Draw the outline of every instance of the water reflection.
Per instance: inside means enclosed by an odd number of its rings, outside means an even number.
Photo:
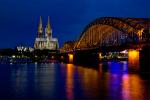
[[[17,96],[18,94],[18,96],[22,94],[26,94],[27,84],[28,86],[27,81],[27,65],[24,65],[22,68],[22,64],[20,68],[20,66],[16,66],[12,69],[11,70],[11,80],[12,84],[11,82],[12,86],[12,87],[14,91],[13,91]]]
[[[72,64],[55,63],[45,64],[40,64],[18,65],[7,65],[7,68],[11,69],[9,70],[11,71],[5,70],[4,71],[6,72],[1,72],[1,76],[8,76],[4,78],[0,77],[0,88],[1,86],[0,95],[0,100],[3,99],[12,100],[34,100],[32,99],[41,100],[101,100],[149,100],[150,98],[150,85],[149,80],[142,79],[139,74],[133,74],[128,72],[128,63],[126,62],[118,62],[114,61],[112,62],[105,62],[101,63],[97,69],[92,68],[88,68],[80,66],[76,66]],[[0,67],[2,71],[3,69],[4,68]],[[8,99],[8,95],[10,98]],[[5,83],[6,85],[3,84]]]
[[[80,82],[83,93],[84,98],[85,96],[84,100],[85,99],[93,98],[93,100],[96,96],[97,98],[99,94],[98,91],[99,88],[96,86],[99,86],[97,81],[98,79],[98,72],[96,70],[88,68],[79,67],[78,70],[79,75],[82,76],[80,78],[81,84]]]
[[[54,63],[50,63],[52,64],[42,64],[36,67],[35,66],[34,79],[33,77],[34,81],[34,87],[35,91],[40,91],[40,95],[45,96],[43,97],[48,97],[49,95],[53,95],[55,84],[54,85],[55,79],[55,67]]]
[[[73,94],[74,85],[73,75],[74,73],[73,74],[74,70],[73,66],[74,68],[73,64],[67,64],[67,71],[66,75],[67,73],[66,77],[67,75],[66,82],[66,91],[67,99],[70,100],[74,100],[74,92]]]
[[[144,87],[144,82],[141,80],[140,79],[137,75],[125,75],[122,77],[123,83],[123,87],[122,85],[123,91],[122,90],[123,99],[126,100],[144,100],[149,99],[145,96],[145,92],[144,89],[146,89],[142,87]]]
[[[129,79],[129,78],[127,74],[125,74],[124,76],[123,74],[122,81],[123,81],[122,84],[122,88],[123,92],[122,90],[123,100],[130,100],[131,98],[129,88],[130,90]]]

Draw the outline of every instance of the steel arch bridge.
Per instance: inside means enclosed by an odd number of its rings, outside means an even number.
[[[104,17],[97,19],[92,22],[88,25],[87,25],[81,34],[78,40],[75,44],[73,48],[70,45],[70,49],[75,50],[83,50],[99,48],[103,46],[117,46],[129,43],[138,43],[149,42],[150,38],[150,19],[142,18],[125,18],[107,17]],[[67,49],[66,50],[67,52]]]

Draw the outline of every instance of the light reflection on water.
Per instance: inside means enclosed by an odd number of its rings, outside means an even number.
[[[74,84],[73,76],[74,68],[72,67],[75,67],[71,64],[67,64],[67,68],[66,77],[66,95],[68,100],[74,100],[74,92],[73,94]]]
[[[72,64],[55,63],[43,64],[32,64],[26,65],[28,64],[16,65],[0,65],[0,100],[34,100],[32,99],[41,100],[100,100],[98,99],[105,100],[150,100],[150,81],[141,78],[140,75],[131,73],[129,75],[128,68],[128,63],[126,62],[106,62],[99,64],[99,68],[88,68],[80,66],[76,66]]]

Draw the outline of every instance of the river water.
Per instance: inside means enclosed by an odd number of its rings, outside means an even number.
[[[1,64],[0,67],[0,100],[150,100],[150,80],[147,78],[142,77],[140,74],[136,73],[129,72],[128,68],[128,63],[125,61],[121,62],[113,61],[111,62],[103,63],[99,64],[99,67],[95,68],[91,68],[90,66],[84,67],[71,64],[58,63],[36,64],[17,64],[13,65]]]

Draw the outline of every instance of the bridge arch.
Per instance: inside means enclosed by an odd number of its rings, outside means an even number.
[[[120,45],[124,43],[134,41],[138,41],[142,40],[142,34],[144,30],[148,28],[149,30],[149,24],[146,24],[147,21],[150,21],[149,19],[135,18],[123,18],[107,17],[103,17],[95,20],[85,27],[74,47],[74,49],[82,49],[97,48],[104,45],[106,46],[109,45]]]

